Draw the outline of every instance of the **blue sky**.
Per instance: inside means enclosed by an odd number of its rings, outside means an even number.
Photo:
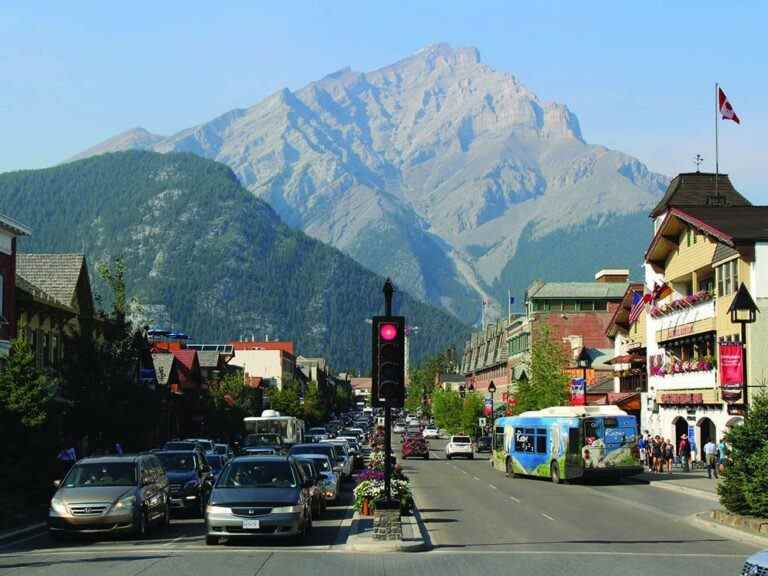
[[[565,103],[579,118],[585,139],[635,155],[653,170],[669,175],[694,169],[693,158],[697,152],[705,157],[704,169],[714,168],[714,82],[721,82],[743,124],[721,123],[721,171],[730,173],[735,185],[755,202],[768,203],[768,188],[762,171],[768,157],[764,136],[768,131],[768,77],[766,73],[768,2],[518,2],[388,1],[186,2],[4,2],[0,22],[0,171],[53,165],[98,142],[136,125],[166,135],[212,118],[232,108],[248,106],[283,87],[294,89],[347,65],[362,71],[386,65],[436,41],[479,48],[483,61],[497,69],[511,72],[543,99]]]

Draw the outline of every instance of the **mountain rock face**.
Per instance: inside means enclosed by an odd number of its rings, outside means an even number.
[[[185,331],[197,342],[219,343],[250,336],[291,339],[305,356],[325,356],[338,371],[351,367],[363,372],[370,367],[370,327],[364,320],[383,311],[383,279],[335,248],[326,245],[285,224],[268,205],[244,188],[228,166],[191,154],[162,154],[144,151],[129,151],[98,156],[47,169],[0,174],[0,203],[3,212],[32,227],[33,235],[18,240],[20,252],[86,252],[96,292],[108,303],[110,292],[96,274],[95,264],[121,255],[126,265],[128,294],[139,301],[140,316],[166,319],[162,325]],[[443,351],[466,338],[468,328],[443,309],[435,308],[398,290],[394,308],[424,332],[412,342],[412,355],[416,359]]]
[[[135,130],[95,147],[85,154],[129,147],[149,148],[159,152],[190,152],[227,163],[250,191],[270,204],[287,223],[345,251],[371,270],[393,277],[419,298],[447,307],[464,320],[475,321],[481,296],[507,297],[501,273],[514,258],[524,233],[526,246],[559,231],[588,227],[590,239],[617,216],[635,232],[650,229],[645,215],[667,184],[666,178],[651,172],[634,157],[585,142],[577,118],[562,104],[542,102],[511,74],[499,72],[481,63],[478,51],[472,48],[453,49],[443,44],[430,46],[393,65],[367,73],[343,69],[294,92],[284,89],[246,110],[233,110],[207,123],[163,139]],[[565,279],[586,279],[605,263],[596,260],[590,269],[544,269],[545,274]],[[642,245],[617,257],[628,268],[640,261]],[[515,278],[531,279],[529,270],[516,270]],[[598,247],[587,244],[581,247],[586,254]]]

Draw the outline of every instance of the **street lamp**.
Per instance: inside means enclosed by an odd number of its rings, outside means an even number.
[[[756,322],[756,314],[759,310],[744,283],[741,284],[728,310],[732,323],[739,323],[741,326],[741,340],[743,353],[742,357],[743,373],[743,395],[744,411],[746,415],[748,408],[748,393],[747,370],[746,345],[746,325]]]
[[[490,416],[491,426],[492,428],[494,421],[494,393],[496,392],[496,388],[495,384],[492,379],[488,387],[488,391],[491,396],[491,412]]]

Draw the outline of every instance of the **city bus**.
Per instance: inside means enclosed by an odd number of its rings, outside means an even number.
[[[516,416],[497,418],[494,427],[494,447],[498,458],[503,458],[507,475],[513,477],[520,475],[548,477],[556,484],[564,481],[604,476],[615,478],[643,473],[637,445],[638,435],[638,425],[635,417],[628,414],[615,406],[562,406],[527,412]]]
[[[274,410],[263,410],[261,417],[244,417],[244,425],[246,433],[250,435],[278,435],[283,446],[289,447],[294,444],[302,443],[304,439],[305,426],[303,421],[297,418],[289,416],[283,416],[278,412]]]

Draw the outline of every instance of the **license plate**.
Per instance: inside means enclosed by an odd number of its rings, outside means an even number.
[[[260,527],[260,521],[258,520],[253,520],[249,519],[247,520],[243,520],[243,529],[259,529]]]

